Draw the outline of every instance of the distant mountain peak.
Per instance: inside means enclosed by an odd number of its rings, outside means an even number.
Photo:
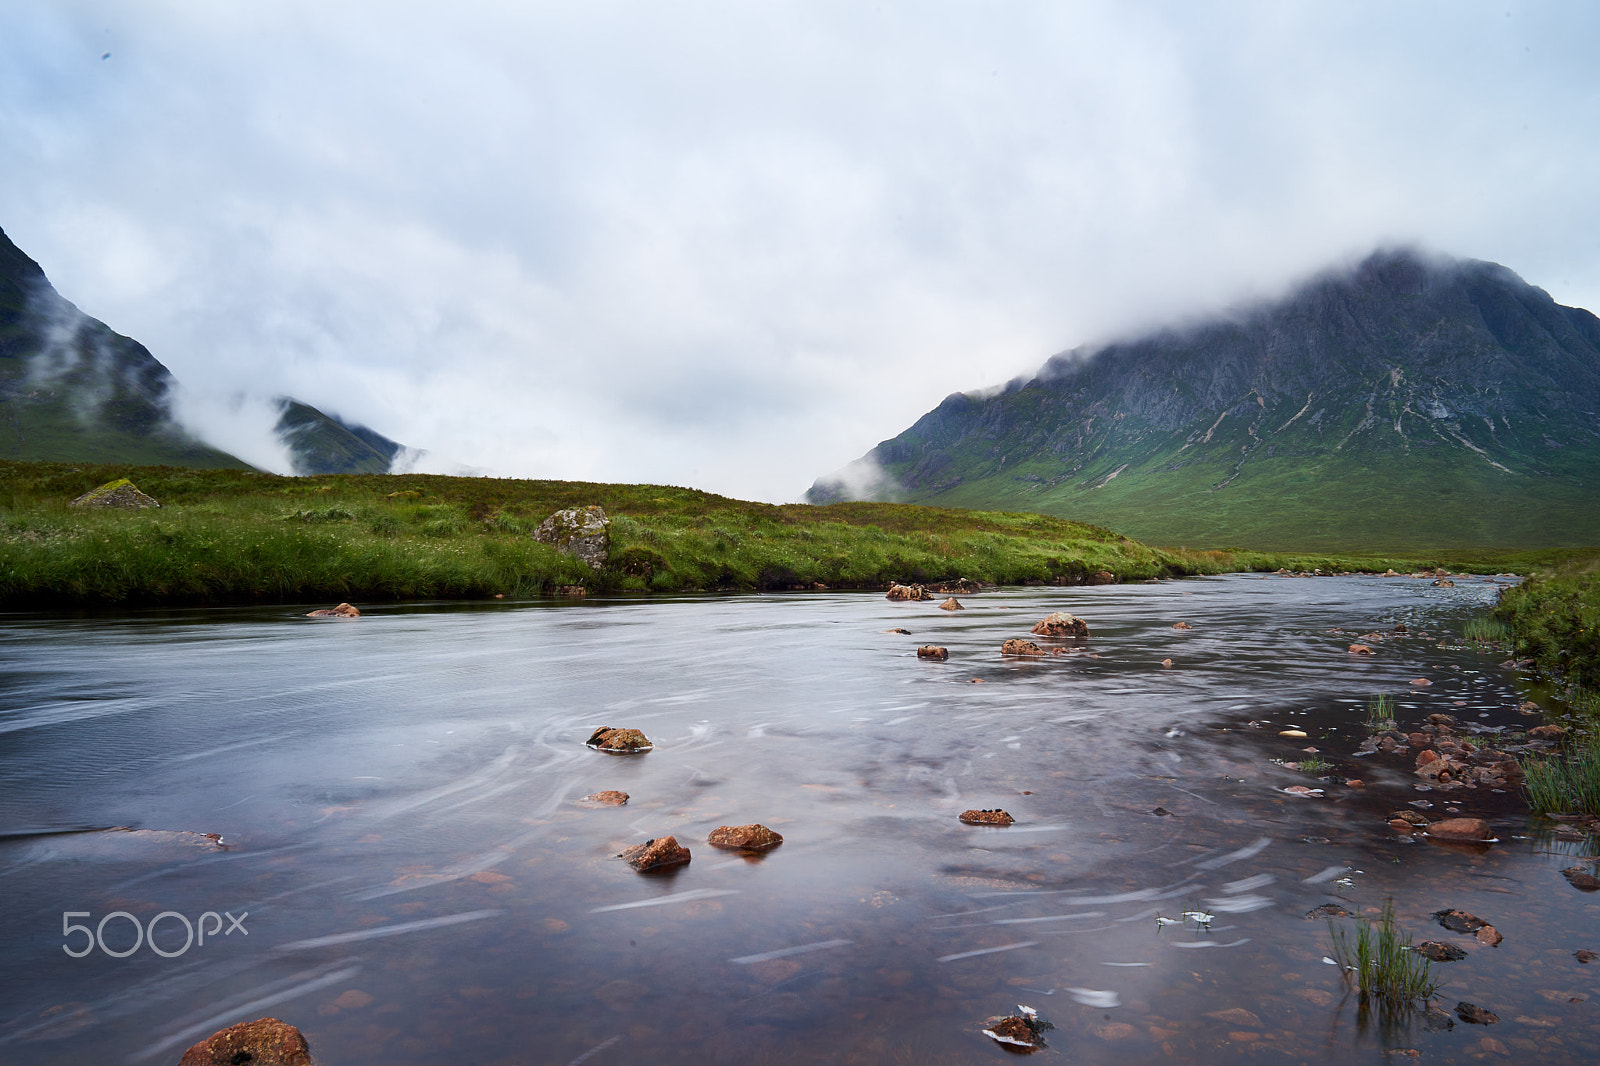
[[[1273,546],[1564,543],[1592,536],[1600,520],[1600,320],[1584,309],[1565,307],[1500,264],[1439,256],[1412,248],[1388,248],[1304,282],[1285,297],[1089,350],[1079,349],[1050,358],[1037,374],[990,393],[959,393],[839,474],[820,479],[807,496],[815,503],[857,497],[1044,512],[1115,527],[1147,541]]]

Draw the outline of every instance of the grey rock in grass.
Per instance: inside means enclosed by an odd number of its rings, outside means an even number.
[[[607,561],[610,546],[609,519],[603,508],[596,504],[583,508],[568,508],[553,513],[542,522],[533,534],[534,539],[552,545],[564,553],[572,555],[595,570],[602,569]]]
[[[125,477],[100,486],[72,500],[69,505],[76,508],[135,510],[161,507],[157,501],[139,490]]]

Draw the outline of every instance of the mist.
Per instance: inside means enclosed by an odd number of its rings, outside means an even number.
[[[0,14],[0,224],[87,313],[142,341],[184,384],[175,412],[220,448],[280,470],[260,398],[290,395],[425,452],[407,463],[504,475],[686,484],[745,498],[783,500],[907,426],[949,394],[1032,374],[1049,356],[1275,294],[1327,266],[1397,242],[1503,263],[1565,303],[1600,308],[1593,173],[1600,172],[1600,82],[1589,54],[1600,13],[1585,7],[1471,4],[933,4],[872,10],[853,4],[459,4],[168,3],[12,5]]]

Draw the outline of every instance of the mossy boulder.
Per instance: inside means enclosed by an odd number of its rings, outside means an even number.
[[[597,571],[605,566],[610,550],[609,518],[603,508],[597,505],[581,508],[568,508],[554,512],[539,525],[533,535],[534,539],[552,545],[562,552],[573,556]]]
[[[80,508],[109,508],[127,510],[137,510],[161,506],[156,500],[142,492],[127,478],[119,478],[98,487],[72,500],[68,506]]]

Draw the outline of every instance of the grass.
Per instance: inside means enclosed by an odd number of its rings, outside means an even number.
[[[1369,732],[1376,733],[1396,729],[1396,720],[1394,712],[1394,700],[1392,696],[1380,694],[1368,703],[1368,716],[1364,726]]]
[[[1534,659],[1540,670],[1588,690],[1600,690],[1600,552],[1573,556],[1534,574],[1516,588],[1505,590],[1495,611],[1495,616],[1509,628],[1517,653]]]
[[[1333,769],[1333,764],[1317,756],[1312,755],[1298,761],[1298,769],[1303,773],[1315,777],[1320,777]]]
[[[1590,733],[1570,755],[1526,760],[1523,765],[1525,776],[1524,790],[1530,810],[1538,814],[1562,813],[1600,815],[1600,737]]]
[[[1378,998],[1394,1006],[1403,1006],[1431,997],[1442,983],[1433,977],[1429,960],[1411,949],[1411,936],[1400,930],[1394,919],[1393,900],[1387,900],[1378,919],[1357,918],[1354,934],[1329,922],[1334,957],[1348,981],[1355,985],[1363,998]]]
[[[1500,644],[1508,642],[1510,638],[1510,628],[1501,620],[1491,615],[1477,615],[1466,620],[1463,629],[1463,640],[1493,644]]]

